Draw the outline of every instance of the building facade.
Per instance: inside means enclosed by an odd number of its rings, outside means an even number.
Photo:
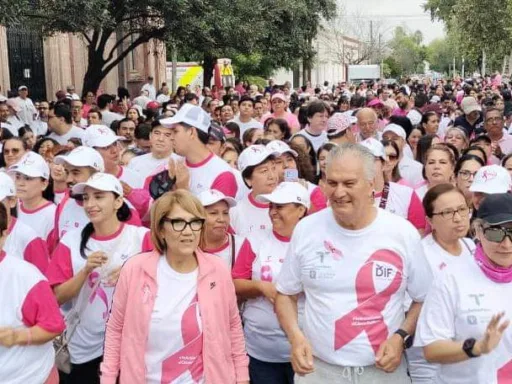
[[[0,81],[1,93],[7,96],[9,91],[16,91],[20,85],[27,85],[33,100],[55,99],[55,93],[60,90],[66,90],[67,85],[74,85],[77,94],[81,95],[83,78],[87,68],[87,49],[86,44],[81,36],[73,34],[59,34],[49,37],[43,37],[35,32],[18,28],[6,28],[0,25]],[[106,77],[102,82],[98,93],[104,93],[115,94],[119,85],[128,88],[132,96],[136,96],[148,76],[153,76],[155,87],[159,87],[161,83],[166,81],[166,52],[164,43],[153,40],[138,47],[117,65]],[[112,36],[107,45],[107,50],[115,44],[116,38]]]

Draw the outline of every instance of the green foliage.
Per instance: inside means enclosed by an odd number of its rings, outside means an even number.
[[[387,78],[398,78],[402,76],[401,68],[396,60],[391,56],[389,56],[383,60],[383,65],[384,65],[383,69],[384,75]]]
[[[426,58],[426,49],[424,45],[422,45],[423,37],[420,31],[416,31],[413,33],[409,33],[404,27],[397,27],[394,32],[394,36],[388,44],[391,50],[391,55],[385,61],[389,66],[393,76],[394,77],[401,75],[417,73],[423,71],[423,62]]]
[[[450,68],[456,53],[452,43],[446,38],[442,39],[436,39],[431,42],[427,47],[427,60],[430,64],[432,70],[445,74],[449,74]]]

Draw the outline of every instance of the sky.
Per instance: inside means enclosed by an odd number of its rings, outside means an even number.
[[[424,38],[424,43],[427,44],[434,39],[443,37],[444,33],[443,24],[439,22],[432,22],[429,13],[424,12],[422,6],[427,0],[338,0],[345,8],[348,15],[355,15],[363,23],[368,23],[372,20],[380,24],[380,28],[386,40],[391,38],[394,27],[399,26],[405,26],[412,32],[419,29],[423,34]]]

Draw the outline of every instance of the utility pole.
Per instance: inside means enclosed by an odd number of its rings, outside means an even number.
[[[373,64],[373,53],[374,49],[373,44],[373,20],[370,20],[370,52],[369,59],[370,63],[368,64]]]
[[[176,45],[173,41],[172,45],[172,50],[171,54],[172,60],[172,73],[171,78],[172,76],[171,87],[172,91],[170,91],[174,94],[176,92],[177,88],[177,50]]]
[[[461,76],[463,80],[465,77],[465,59],[463,55],[462,59],[462,63]]]

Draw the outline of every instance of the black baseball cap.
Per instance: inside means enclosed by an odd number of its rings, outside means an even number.
[[[497,225],[512,222],[512,194],[508,193],[503,193],[499,194],[490,194],[486,196],[479,208],[476,216],[491,225]]]

